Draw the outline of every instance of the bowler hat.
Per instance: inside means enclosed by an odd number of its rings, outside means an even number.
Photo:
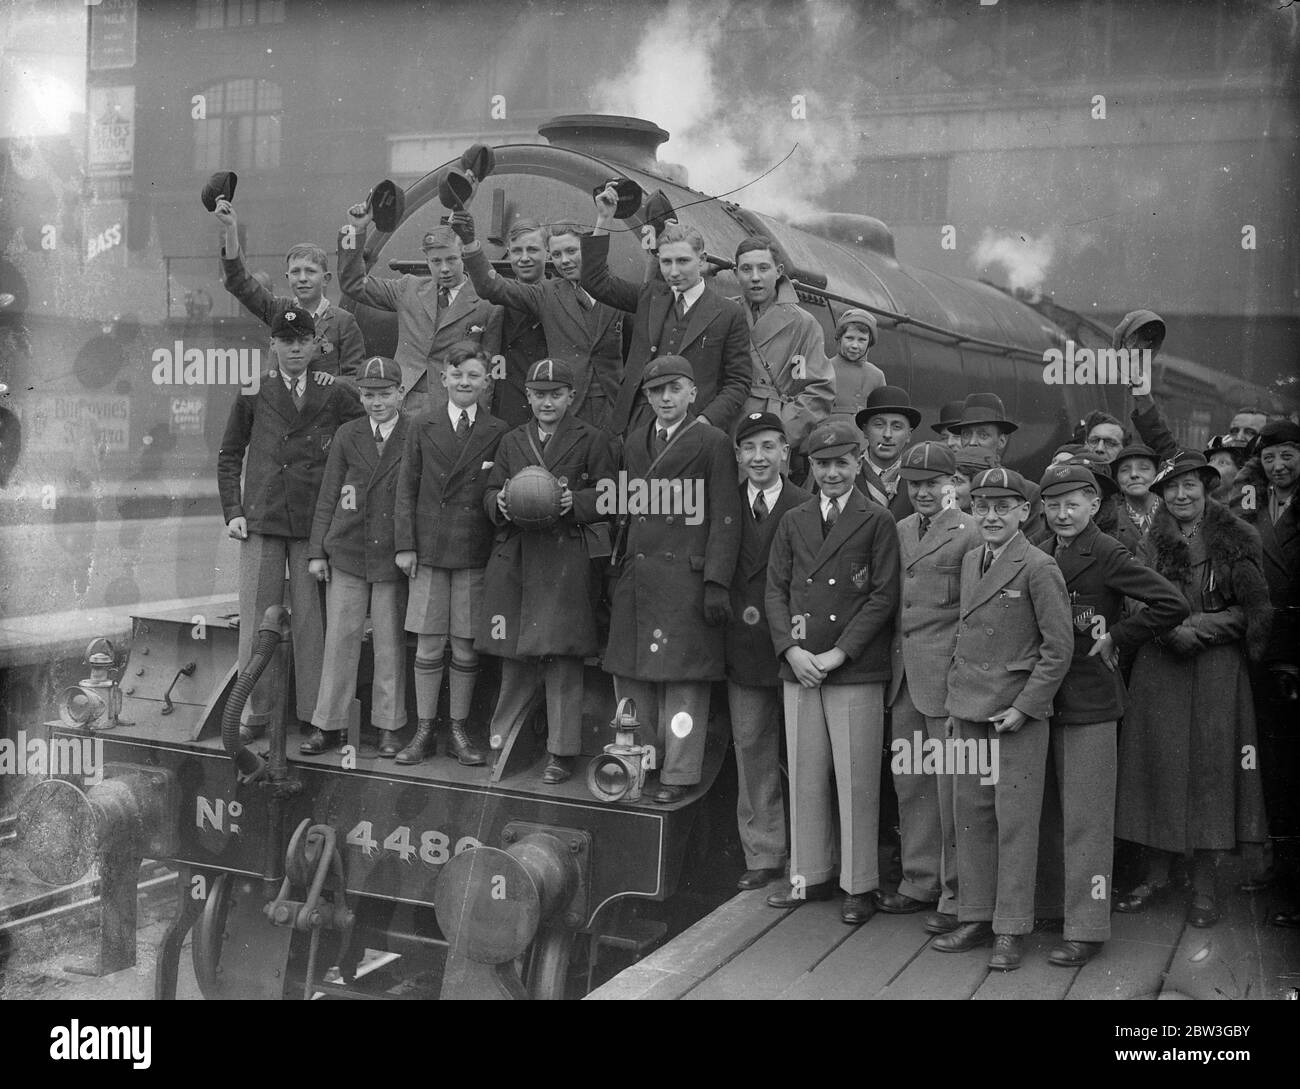
[[[653,361],[645,368],[640,385],[641,389],[650,389],[666,384],[676,377],[684,377],[694,382],[695,378],[692,364],[685,357],[674,355],[665,355]]]
[[[271,324],[270,334],[272,338],[281,337],[299,338],[315,336],[315,324],[311,313],[304,308],[290,307],[277,313]]]
[[[956,471],[956,462],[952,452],[946,444],[932,441],[924,441],[909,447],[903,454],[900,476],[907,480],[920,481],[953,475]]]
[[[951,425],[955,424],[961,417],[964,404],[963,399],[944,403],[940,410],[940,416],[939,421],[930,425],[934,432],[941,435],[947,434],[951,429]]]
[[[1219,484],[1221,476],[1217,468],[1209,464],[1203,454],[1181,449],[1175,457],[1163,463],[1151,487],[1159,487],[1180,476],[1194,472],[1199,475],[1209,491]]]
[[[763,431],[775,431],[784,434],[784,424],[776,414],[769,412],[757,412],[744,415],[736,428],[734,441],[737,446],[748,436]]]
[[[912,429],[917,427],[922,419],[920,411],[912,407],[907,391],[900,387],[885,385],[872,390],[868,395],[865,407],[855,415],[854,422],[860,428],[864,428],[866,423],[872,416],[887,413],[901,414],[907,418]]]
[[[1018,425],[1007,418],[1004,406],[999,396],[989,392],[981,392],[968,395],[964,401],[960,419],[951,425],[949,429],[958,431],[965,427],[983,424],[994,424],[1007,434],[1018,430]]]
[[[401,368],[392,360],[377,355],[366,360],[356,378],[356,385],[363,389],[382,389],[401,385],[402,379]]]
[[[860,452],[864,441],[862,434],[855,424],[844,418],[838,417],[822,421],[809,433],[805,442],[805,449],[808,457],[816,459],[832,459],[848,453],[856,454]]]
[[[530,367],[525,384],[526,389],[542,391],[575,386],[571,370],[565,363],[547,358],[536,362]]]
[[[1159,350],[1163,343],[1166,333],[1166,325],[1162,318],[1151,310],[1139,309],[1125,315],[1112,333],[1112,348],[1123,348],[1125,339],[1146,326],[1152,326],[1149,332],[1153,342],[1150,346],[1153,351]]]
[[[215,211],[218,200],[223,199],[228,201],[233,199],[237,183],[237,175],[230,171],[218,171],[212,175],[202,189],[201,194],[201,199],[204,206],[209,212]]]
[[[614,218],[626,219],[632,216],[641,208],[644,194],[638,184],[630,178],[623,177],[609,179],[593,189],[593,197],[597,196],[610,185],[614,186],[617,198]]]
[[[970,492],[972,496],[978,495],[986,498],[1013,497],[1028,501],[1033,497],[1033,488],[1018,472],[999,466],[979,473],[972,482]]]
[[[837,341],[842,337],[845,330],[850,324],[857,324],[867,328],[869,336],[869,347],[874,346],[878,339],[878,322],[875,316],[865,309],[857,308],[851,308],[844,311],[837,320],[835,326],[835,337]]]
[[[374,187],[367,199],[367,205],[371,213],[376,229],[388,233],[395,231],[404,214],[404,192],[392,180],[384,180]]]

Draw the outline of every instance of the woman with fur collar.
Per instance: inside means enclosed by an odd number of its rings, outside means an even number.
[[[1142,648],[1133,670],[1130,702],[1119,744],[1116,835],[1149,847],[1145,880],[1115,904],[1119,912],[1138,912],[1170,890],[1169,865],[1173,854],[1193,854],[1193,895],[1186,919],[1192,926],[1211,927],[1218,919],[1216,873],[1221,854],[1243,843],[1263,844],[1267,831],[1257,754],[1258,743],[1247,659],[1259,659],[1268,644],[1271,612],[1257,532],[1208,496],[1218,482],[1218,473],[1199,453],[1183,452],[1164,465],[1152,488],[1164,500],[1142,545],[1146,561],[1181,589],[1192,611],[1188,619],[1166,635]]]

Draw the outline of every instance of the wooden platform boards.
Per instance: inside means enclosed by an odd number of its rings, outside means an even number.
[[[1184,923],[1186,894],[1176,896],[1142,914],[1112,916],[1112,939],[1092,962],[1077,970],[1049,965],[1046,954],[1061,939],[1059,924],[1044,924],[1026,939],[1023,967],[1008,973],[987,970],[988,948],[957,955],[936,952],[922,926],[924,914],[892,916],[879,913],[865,925],[851,928],[840,921],[838,899],[783,911],[766,906],[766,895],[778,886],[739,894],[673,940],[591,993],[588,999],[1142,999],[1173,998],[1277,999],[1291,996],[1300,985],[1300,932],[1266,926],[1267,916],[1283,905],[1276,893],[1237,893],[1238,869],[1224,866],[1223,919],[1212,929],[1195,929]]]

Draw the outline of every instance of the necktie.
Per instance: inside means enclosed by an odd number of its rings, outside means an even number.
[[[684,295],[680,293],[676,293],[675,298],[675,310],[676,316],[679,321],[685,318],[686,308]]]
[[[662,427],[657,427],[655,434],[655,451],[656,455],[661,454],[666,447],[668,438],[668,433],[666,429]]]
[[[304,401],[305,393],[304,387],[305,383],[301,378],[292,385],[292,399],[296,409],[301,409]]]
[[[756,523],[761,523],[765,518],[769,512],[764,493],[760,491],[755,498],[753,505],[753,513]]]
[[[987,573],[993,561],[993,552],[987,548],[984,551],[981,564],[981,577]]]
[[[540,446],[544,448],[552,434],[539,430],[538,433]]]
[[[931,523],[930,518],[926,516],[920,516],[918,523],[918,540],[922,540],[928,531]]]
[[[580,285],[575,285],[575,292],[578,303],[583,310],[590,310],[594,304],[594,300],[589,295]]]
[[[462,410],[455,431],[457,438],[463,442],[469,435],[471,425],[467,411]]]
[[[837,501],[832,501],[826,511],[823,517],[823,538],[828,537],[839,516],[839,506]]]
[[[385,441],[380,428],[377,424],[374,428],[374,436],[378,452],[382,454]]]
[[[756,323],[759,319],[761,311],[761,304],[757,303],[751,303],[751,310],[754,323]]]
[[[440,316],[450,305],[450,297],[449,290],[445,288],[440,288],[437,294],[438,308]]]

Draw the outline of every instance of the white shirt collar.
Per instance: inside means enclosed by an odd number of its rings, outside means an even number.
[[[306,384],[308,372],[305,370],[295,379],[286,372],[281,370],[281,376],[287,389],[292,396],[294,394],[301,395],[305,393]]]
[[[330,303],[323,293],[316,308],[310,312],[314,321],[318,320],[330,308]]]
[[[762,490],[767,507],[770,513],[774,509],[782,490],[783,484],[783,479],[779,473],[775,481],[769,488]],[[748,505],[752,508],[759,492],[752,482],[747,482],[747,489]]]
[[[477,403],[472,404],[463,410],[452,402],[449,399],[446,406],[449,419],[454,430],[459,420],[462,411],[468,412],[470,424],[476,423]]]
[[[686,308],[688,312],[702,294],[705,287],[703,278],[692,287],[680,292],[673,288],[674,296],[683,298]]]
[[[373,420],[370,420],[372,435],[377,428],[382,438],[386,441],[390,436],[398,421],[399,416],[395,416],[387,422],[376,425]]]
[[[674,424],[665,428],[663,424],[657,418],[655,424],[656,430],[661,429],[665,429],[667,433],[667,438],[670,442],[674,435],[686,421],[688,417],[684,416]]]
[[[449,300],[449,305],[454,302],[460,292],[464,287],[467,282],[467,278],[463,278],[456,286],[447,289]]]
[[[1015,539],[1016,534],[1002,545],[994,549],[991,549],[987,542],[984,545],[986,552],[992,551],[992,563],[996,561],[1006,549]],[[1021,532],[1018,529],[1017,533]]]
[[[837,504],[839,513],[842,514],[844,510],[849,497],[852,493],[852,489],[849,489],[833,501]],[[825,518],[829,510],[832,500],[822,495],[821,500],[821,509],[822,517]]]

